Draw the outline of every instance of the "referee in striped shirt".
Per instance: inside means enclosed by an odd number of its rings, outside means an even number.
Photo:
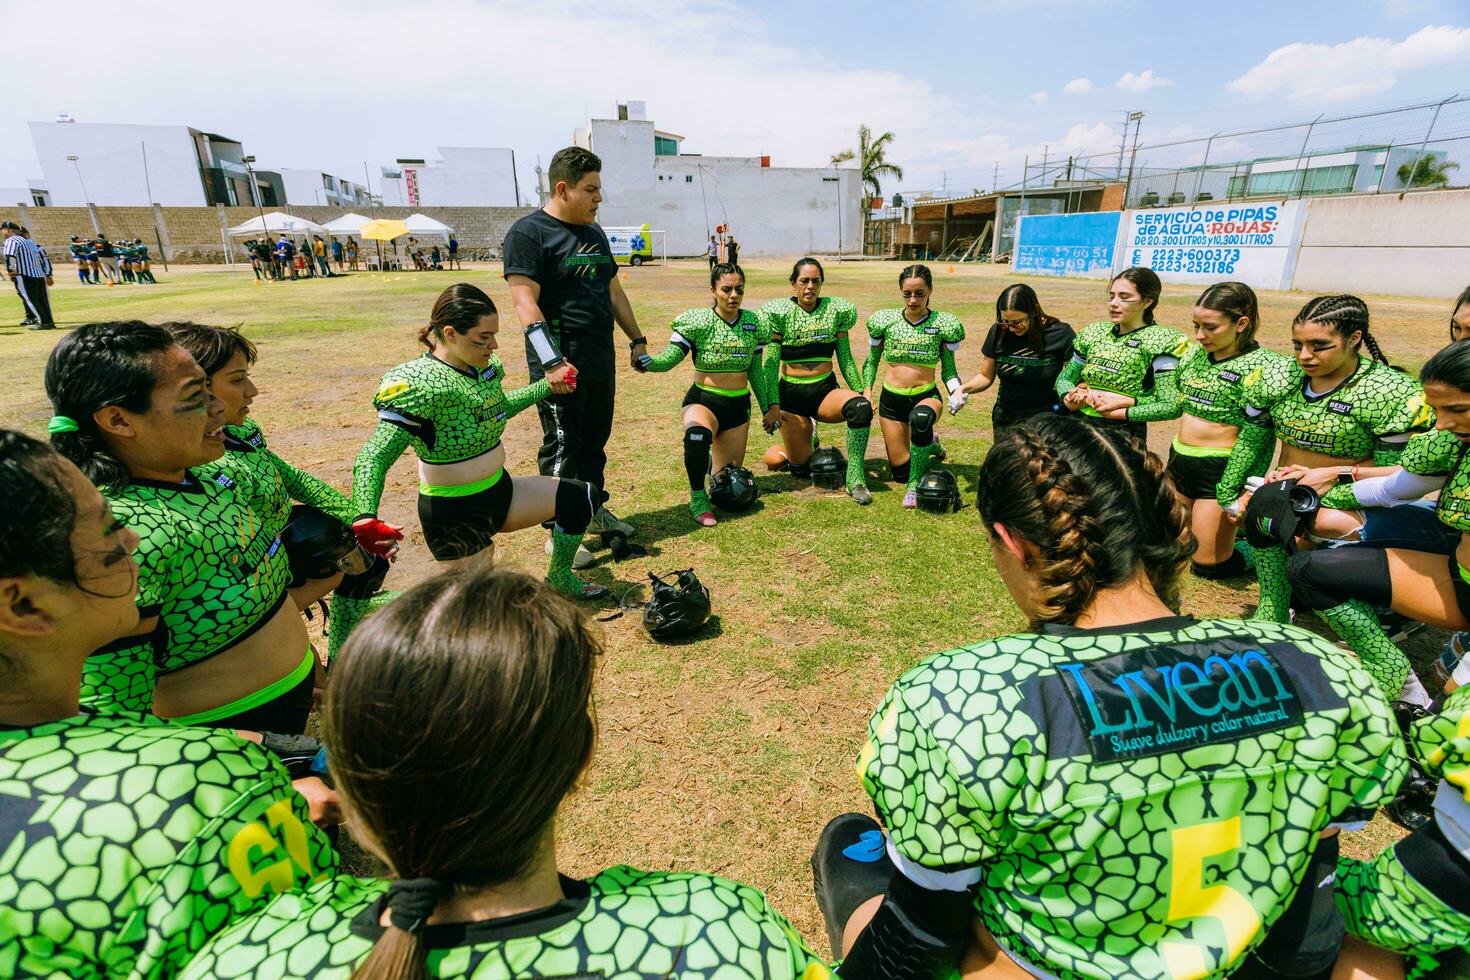
[[[52,284],[52,266],[44,251],[34,242],[22,235],[20,226],[11,220],[0,223],[0,253],[3,257],[6,272],[12,281],[25,307],[26,323],[33,330],[48,330],[54,328],[47,287]]]

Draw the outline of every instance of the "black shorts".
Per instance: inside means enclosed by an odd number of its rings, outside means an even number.
[[[726,395],[707,390],[696,384],[689,388],[683,401],[682,406],[700,405],[709,409],[714,416],[720,433],[748,424],[751,413],[750,403],[751,397],[748,389],[744,394],[736,396]]]
[[[1167,466],[1168,475],[1173,479],[1177,492],[1189,500],[1215,500],[1217,486],[1224,474],[1229,462],[1229,455],[1216,455],[1198,456],[1179,452],[1176,447],[1171,446]]]
[[[779,402],[782,412],[796,416],[816,417],[822,402],[829,393],[838,390],[839,386],[835,373],[830,373],[820,380],[807,383],[792,382],[783,376],[779,385]]]
[[[911,395],[900,394],[892,391],[886,385],[882,387],[879,400],[878,413],[880,418],[899,422],[905,425],[909,424],[910,413],[925,399],[945,400],[940,397],[937,387],[932,384],[923,390]]]
[[[463,496],[439,496],[420,493],[418,500],[418,513],[426,544],[435,560],[448,561],[473,556],[488,547],[499,528],[505,523],[513,496],[513,481],[508,472],[503,470],[493,486],[472,494]]]
[[[1470,621],[1470,582],[1467,582],[1455,555],[1451,554],[1448,559],[1450,577],[1457,605],[1462,616]]]
[[[305,732],[308,719],[313,707],[315,683],[315,670],[311,670],[293,687],[269,701],[229,716],[209,721],[207,727],[284,734],[301,734]]]

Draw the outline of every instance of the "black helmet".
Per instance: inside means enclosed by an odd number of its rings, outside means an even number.
[[[1289,548],[1300,526],[1308,524],[1321,505],[1316,491],[1293,480],[1283,480],[1262,485],[1255,490],[1246,508],[1246,519],[1244,525],[1248,542],[1256,547],[1266,547],[1278,544]]]
[[[732,463],[727,465],[712,476],[708,495],[711,502],[722,510],[733,513],[745,511],[752,506],[759,494],[752,471]]]
[[[917,504],[920,509],[933,513],[947,513],[957,511],[961,508],[961,499],[956,479],[951,471],[936,468],[928,471],[918,482],[916,489]]]
[[[652,595],[644,607],[643,626],[650,636],[656,639],[667,639],[691,633],[700,628],[710,616],[711,602],[709,590],[700,582],[691,568],[661,576],[649,573],[652,584]]]
[[[289,519],[279,538],[286,551],[294,588],[309,579],[329,578],[340,572],[353,574],[365,571],[372,560],[359,546],[350,527],[314,507],[300,504],[293,506]]]
[[[839,490],[845,487],[847,462],[842,452],[836,448],[823,446],[814,451],[809,462],[810,472],[813,485],[824,490]]]

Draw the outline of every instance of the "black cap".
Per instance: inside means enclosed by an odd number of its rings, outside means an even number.
[[[1289,547],[1302,524],[1310,520],[1319,508],[1319,497],[1312,488],[1298,484],[1293,480],[1282,480],[1262,485],[1254,492],[1246,508],[1244,526],[1248,542],[1257,548],[1278,545]]]
[[[8,221],[0,222],[0,229],[16,231],[20,231],[20,226],[15,221]]]

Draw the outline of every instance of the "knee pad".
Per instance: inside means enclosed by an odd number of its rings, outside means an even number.
[[[1243,555],[1237,551],[1232,551],[1231,556],[1222,562],[1208,564],[1191,561],[1191,571],[1196,577],[1209,580],[1217,580],[1241,576],[1247,572],[1247,564]]]
[[[911,431],[910,436],[912,444],[917,446],[932,445],[934,437],[934,426],[937,420],[937,413],[930,407],[926,405],[919,405],[910,412],[908,420]]]
[[[606,494],[591,484],[578,480],[563,478],[559,481],[556,493],[554,522],[557,529],[569,534],[581,534],[585,532],[593,516],[606,498]]]
[[[841,413],[850,428],[858,429],[870,427],[873,416],[872,404],[864,397],[859,395],[846,402],[842,408]]]
[[[347,598],[364,600],[370,598],[378,592],[384,581],[390,566],[389,560],[381,556],[374,556],[367,571],[351,575],[346,575],[335,590],[337,594]]]
[[[911,470],[911,459],[901,464],[890,464],[891,479],[896,483],[907,483]]]
[[[1367,547],[1345,547],[1297,552],[1292,556],[1288,568],[1288,575],[1294,595],[1315,611],[1328,610],[1354,599],[1365,601],[1371,605],[1386,606],[1390,603],[1392,592],[1386,553],[1380,549]]]
[[[948,976],[958,965],[968,938],[973,901],[967,891],[928,891],[911,882],[897,869],[891,875],[886,895],[870,923],[858,936],[843,965],[842,977],[860,980],[874,980],[899,976]]]
[[[684,430],[683,444],[686,461],[693,457],[708,460],[711,450],[714,434],[708,427],[697,425]]]

